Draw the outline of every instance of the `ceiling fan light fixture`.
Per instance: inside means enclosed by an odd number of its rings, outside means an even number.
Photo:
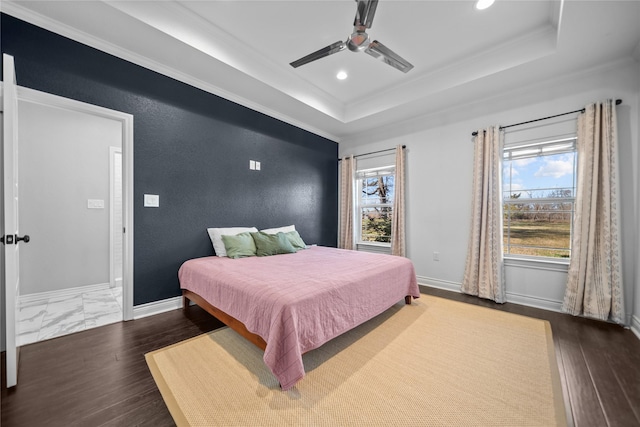
[[[348,76],[348,75],[344,70],[343,72],[342,70],[337,73],[336,78],[339,80],[345,80]]]
[[[484,10],[490,7],[496,1],[494,0],[478,0],[475,5],[475,8],[478,10]]]

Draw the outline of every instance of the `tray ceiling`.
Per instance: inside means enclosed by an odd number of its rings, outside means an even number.
[[[288,63],[338,40],[345,40],[352,31],[356,5],[354,0],[324,1],[138,1],[4,1],[0,7],[2,11],[87,44],[337,141],[394,123],[470,102],[475,97],[530,84],[534,81],[574,72],[637,53],[640,40],[640,1],[498,1],[486,11],[475,10],[473,1],[414,1],[380,0],[373,25],[367,32],[413,64],[416,68],[405,74],[361,52],[355,53],[346,50],[295,69]],[[335,78],[338,71],[348,72],[346,81]]]

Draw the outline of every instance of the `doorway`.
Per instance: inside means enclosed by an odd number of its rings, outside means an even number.
[[[21,229],[30,231],[31,241],[22,248],[20,262],[21,291],[18,297],[19,307],[16,344],[21,345],[118,321],[131,319],[133,311],[132,268],[133,234],[125,232],[132,229],[132,116],[126,114],[28,89],[18,87],[20,211]]]

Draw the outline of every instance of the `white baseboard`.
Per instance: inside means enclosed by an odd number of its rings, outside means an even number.
[[[21,303],[26,303],[38,300],[46,299],[54,297],[57,298],[62,298],[80,294],[78,293],[106,290],[110,289],[110,283],[104,283],[100,284],[96,284],[77,287],[43,292],[18,296]]]
[[[417,276],[418,284],[420,285],[451,291],[460,293],[461,283],[432,278],[421,276]]]
[[[530,296],[506,292],[506,298],[507,302],[542,309],[557,312],[562,312],[562,301],[556,301],[538,297],[534,297]]]
[[[44,292],[19,296],[20,303],[27,303],[33,301],[55,297],[56,298],[62,298],[78,294],[78,293],[112,289],[109,283],[90,285],[53,291]],[[133,307],[133,319],[137,319],[177,309],[182,308],[182,296],[176,297],[140,305]]]
[[[133,311],[133,320],[138,319],[162,313],[173,310],[180,309],[182,306],[182,296],[167,299],[134,306]]]
[[[558,312],[562,312],[561,310],[562,302],[553,300],[507,292],[506,295],[506,302]],[[461,293],[461,283],[426,277],[421,276],[417,276],[418,282],[420,285]]]
[[[632,315],[631,318],[630,328],[639,340],[640,338],[640,317],[636,316],[637,315]]]

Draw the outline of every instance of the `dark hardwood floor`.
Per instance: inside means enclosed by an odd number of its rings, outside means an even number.
[[[138,320],[110,325],[22,347],[18,386],[11,389],[2,388],[1,401],[2,411],[1,426],[127,426],[150,425],[155,427],[175,425],[152,378],[144,358],[145,353],[220,327],[220,323],[198,307],[192,306],[185,312],[178,310]],[[566,402],[571,406],[571,416],[576,426],[640,426],[640,341],[633,333],[618,326],[508,303],[501,305],[456,293],[423,287],[424,293],[546,320],[551,323]]]

